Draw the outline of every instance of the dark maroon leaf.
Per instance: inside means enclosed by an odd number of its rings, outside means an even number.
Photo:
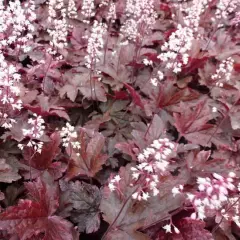
[[[115,91],[114,94],[114,99],[123,100],[129,100],[129,96],[126,91]]]
[[[140,149],[144,149],[147,146],[151,144],[154,140],[165,137],[165,130],[166,124],[161,117],[159,117],[156,113],[152,118],[152,119],[148,126],[144,125],[143,123],[133,124],[135,129],[132,132],[133,138],[134,136],[135,143]]]
[[[48,180],[39,179],[35,182],[26,183],[26,187],[29,193],[30,200],[28,199],[24,200],[20,200],[18,204],[15,206],[7,208],[4,212],[0,214],[0,230],[7,230],[11,234],[17,234],[21,240],[30,239],[35,237],[42,233],[44,234],[43,240],[73,240],[72,231],[72,224],[66,220],[54,215],[55,211],[57,210],[58,204],[58,193],[56,184]]]
[[[144,109],[144,105],[142,101],[141,96],[135,91],[133,87],[132,87],[126,83],[124,83],[124,86],[127,88],[131,95],[133,101],[135,105],[139,106],[140,108]]]
[[[21,177],[18,173],[19,168],[17,163],[18,163],[17,159],[13,157],[8,157],[10,158],[6,159],[1,158],[0,161],[0,182],[11,183],[20,179]]]
[[[168,13],[172,12],[171,11],[171,9],[168,4],[161,3],[160,6],[160,10],[164,11]]]
[[[208,129],[212,127],[212,125],[207,123],[208,121],[212,119],[209,108],[207,104],[207,100],[205,99],[206,100],[199,101],[195,108],[194,109],[189,106],[189,105],[182,103],[180,104],[181,112],[182,113],[175,113],[173,114],[175,121],[175,125],[181,135],[186,136],[187,139],[187,133],[194,133],[203,130]]]
[[[100,133],[97,132],[93,133],[91,137],[89,137],[86,131],[86,129],[81,128],[79,132],[78,142],[79,141],[81,145],[81,147],[79,151],[79,156],[75,151],[71,151],[70,149],[67,150],[69,155],[72,159],[67,175],[67,178],[71,178],[78,175],[85,175],[89,176],[94,177],[96,173],[100,171],[102,169],[102,165],[106,162],[107,158],[108,158],[107,155],[102,153],[105,141],[105,140],[104,136]]]
[[[65,212],[64,206],[68,208],[68,212],[67,216],[69,216],[72,222],[78,225],[79,232],[83,232],[90,233],[94,232],[98,230],[100,225],[100,217],[99,206],[101,199],[101,195],[100,191],[97,187],[80,181],[75,181],[77,182],[63,183],[65,184],[64,188],[61,182],[60,186],[62,186],[61,190],[63,191],[62,196],[63,199],[62,204],[63,212]]]
[[[205,63],[208,59],[210,57],[204,57],[200,59],[192,58],[189,59],[189,64],[184,67],[182,72],[185,74],[188,74],[194,72],[194,71],[203,67]]]
[[[135,146],[134,142],[121,142],[123,143],[118,143],[114,146],[123,153],[128,154],[130,157],[131,155],[132,160],[136,160],[135,161],[137,160],[136,154],[133,150]]]
[[[61,142],[61,139],[59,133],[55,132],[50,137],[50,142],[48,142],[43,145],[42,152],[40,153],[35,153],[33,149],[31,148],[25,147],[23,151],[24,161],[23,163],[30,167],[29,168],[25,167],[23,170],[27,171],[27,173],[24,173],[25,178],[35,178],[39,176],[42,172],[47,171],[56,179],[60,178],[66,169],[65,163],[58,161],[60,162],[53,162],[56,157],[60,152],[59,146]]]
[[[234,69],[236,72],[240,72],[240,63],[235,63],[234,65]]]
[[[181,89],[176,88],[172,83],[167,82],[166,84],[162,85],[160,85],[159,92],[157,100],[157,105],[160,109],[161,108],[177,104],[181,102],[184,102],[193,100],[198,98],[199,97],[199,93],[189,88],[185,88]]]
[[[25,108],[31,111],[36,114],[44,117],[47,116],[55,116],[62,117],[69,121],[70,119],[68,115],[63,106],[61,106],[59,99],[47,97],[42,95],[39,95],[37,98],[38,104],[31,105],[29,104],[24,104],[24,108]]]

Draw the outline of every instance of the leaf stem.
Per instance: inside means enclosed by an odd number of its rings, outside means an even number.
[[[123,210],[128,202],[132,197],[133,194],[138,190],[139,186],[137,186],[133,192],[126,198],[120,210],[115,218],[106,231],[102,237],[101,240],[104,240],[105,239],[107,235],[110,231],[114,225],[121,214]],[[143,180],[139,183],[140,186],[142,182],[146,180],[145,179],[141,179]]]
[[[225,217],[222,217],[218,224],[213,228],[212,233],[212,234],[216,232],[217,228],[218,229],[224,218]],[[226,210],[225,214],[240,200],[240,197],[238,197],[236,201],[232,204],[231,204],[227,210]]]

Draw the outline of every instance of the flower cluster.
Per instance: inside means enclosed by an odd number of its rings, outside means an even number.
[[[100,1],[99,7],[109,6],[107,5],[109,4],[111,0],[101,0],[101,3]]]
[[[232,19],[231,24],[234,25],[238,25],[240,22],[240,11],[236,13],[234,18]]]
[[[179,185],[178,187],[176,186],[172,189],[172,193],[174,197],[178,194],[180,194],[181,193],[183,189],[183,185]]]
[[[159,182],[158,175],[154,174],[151,174],[151,169],[146,168],[147,166],[147,164],[145,163],[141,163],[143,164],[140,164],[136,167],[132,167],[131,170],[133,172],[132,175],[133,179],[138,179],[140,175],[144,175],[144,181],[141,185],[141,186],[132,196],[133,199],[137,199],[139,201],[143,200],[147,201],[150,196],[150,192],[151,192],[153,196],[157,196],[159,194],[159,190],[157,188]]]
[[[237,0],[220,0],[217,5],[216,16],[217,19],[227,19],[229,14],[234,12],[234,11],[237,7],[239,5],[239,1]]]
[[[31,128],[29,129],[23,129],[23,135],[35,139],[39,139],[43,136],[45,127],[44,125],[45,123],[44,119],[40,116],[36,115],[38,114],[34,114],[32,115],[36,118],[29,118],[28,121],[29,125],[30,123]]]
[[[116,4],[113,2],[110,3],[108,14],[107,17],[108,22],[109,21],[114,22],[114,21],[116,18]]]
[[[26,145],[22,144],[18,144],[19,149],[24,150],[22,149],[26,146],[34,149],[34,151],[40,153],[41,155],[43,144],[43,142],[34,140],[35,139],[31,139]]]
[[[143,200],[147,201],[151,194],[156,197],[159,193],[158,187],[159,179],[159,174],[162,174],[166,169],[168,165],[168,160],[171,156],[172,153],[176,147],[174,143],[167,138],[160,139],[154,140],[150,147],[145,148],[142,153],[138,154],[138,159],[139,163],[135,167],[131,167],[132,177],[132,181],[133,179],[132,185],[140,184],[137,190],[132,194],[132,198],[139,201]],[[108,186],[111,191],[113,191],[117,188],[116,184],[118,184],[120,180],[119,176],[114,177],[116,178],[111,179]]]
[[[207,6],[208,2],[207,0],[194,0],[190,3],[191,5],[190,7],[188,3],[187,2],[186,7],[182,6],[182,11],[185,12],[186,16],[184,18],[184,22],[186,25],[187,26],[194,30],[194,32],[196,32],[198,31],[199,23],[201,15],[205,10]]]
[[[19,82],[21,78],[20,74],[17,73],[17,71],[16,67],[11,64],[8,64],[5,59],[3,55],[3,54],[0,53],[0,92],[1,104],[5,106],[5,109],[8,109],[19,110],[22,108],[22,102],[18,97],[20,90],[18,86]]]
[[[230,82],[233,69],[233,66],[234,60],[230,57],[225,60],[222,61],[219,66],[217,70],[216,69],[216,73],[212,75],[212,79],[216,82],[217,85],[219,85],[219,80],[228,81]]]
[[[119,183],[121,179],[122,178],[118,175],[115,176],[115,177],[110,180],[108,186],[111,192],[112,191],[119,190]]]
[[[47,31],[53,40],[49,43],[53,48],[54,46],[61,49],[67,45],[68,26],[66,18],[67,13],[67,9],[64,6],[64,2],[61,0],[50,0],[49,3],[49,14],[48,21],[51,26],[52,24],[52,27],[47,29]],[[61,16],[59,18],[58,14],[59,15]]]
[[[157,71],[157,77],[151,78],[150,80],[153,86],[158,86],[159,81],[163,80],[164,79],[164,75],[162,71],[158,70],[160,71]]]
[[[143,64],[146,66],[152,66],[153,64],[152,60],[149,60],[145,58],[143,60]]]
[[[4,129],[8,129],[12,128],[13,124],[16,123],[16,120],[9,117],[8,114],[4,113],[0,113],[1,121],[0,123],[1,127],[6,128]]]
[[[23,4],[18,0],[14,1],[10,1],[7,6],[2,0],[0,3],[0,97],[1,115],[2,119],[1,126],[5,128],[11,128],[13,123],[14,123],[13,114],[15,110],[22,110],[22,102],[19,98],[20,90],[19,86],[21,77],[16,66],[11,62],[6,59],[6,52],[9,52],[8,48],[11,44],[12,54],[16,51],[19,53],[23,50],[24,53],[27,53],[31,48],[31,41],[33,38],[33,33],[35,29],[33,23],[36,18],[35,9],[35,5],[34,1],[29,1]]]
[[[91,31],[91,34],[89,38],[88,37],[87,55],[85,56],[86,64],[87,68],[91,69],[96,63],[100,61],[100,57],[102,56],[102,49],[104,45],[103,37],[105,33],[107,28],[106,24],[102,23],[97,22],[99,21],[94,21]]]
[[[0,38],[0,49],[4,48],[13,43],[15,47],[19,49],[23,49],[24,52],[28,52],[31,48],[29,44],[33,37],[33,33],[35,29],[33,23],[36,19],[35,8],[35,4],[33,0],[27,1],[23,6],[19,0],[14,1],[9,1],[9,5],[6,7],[2,0],[0,3],[0,33],[3,33]]]
[[[178,228],[174,225],[173,225],[172,221],[171,223],[164,226],[163,225],[163,229],[167,232],[165,233],[172,233],[172,226],[173,228],[175,233],[179,234],[180,232]]]
[[[188,62],[189,56],[188,51],[191,49],[194,36],[192,28],[188,27],[183,27],[179,24],[176,31],[171,34],[167,43],[166,41],[161,48],[163,52],[159,54],[158,58],[164,62],[165,64],[166,62],[166,68],[171,69],[173,69],[173,73],[177,73],[181,72],[182,67],[183,63],[185,66]]]
[[[194,207],[197,213],[192,214],[192,218],[196,218],[203,219],[206,217],[206,213],[205,215],[207,209],[216,210],[220,209],[228,199],[229,190],[233,190],[236,188],[233,184],[234,179],[235,175],[233,172],[230,172],[228,176],[226,178],[216,173],[213,174],[213,179],[207,178],[198,177],[197,181],[198,185],[198,190],[200,191],[195,194],[189,193],[188,194],[188,199],[190,200]]]
[[[69,18],[73,18],[74,19],[78,17],[77,12],[77,10],[76,5],[74,0],[69,0],[68,3],[68,9],[67,13]]]
[[[147,33],[150,28],[154,26],[156,19],[157,15],[154,8],[154,1],[152,0],[127,0],[126,4],[125,13],[127,18],[123,26],[122,27],[121,31],[126,38],[131,41],[135,41],[142,36],[143,36]]]
[[[240,209],[239,196],[235,196],[237,197],[229,197],[228,200],[228,204],[225,208],[221,209],[221,216],[227,220],[230,220],[236,223],[239,228],[240,226]]]
[[[76,132],[74,127],[72,126],[67,122],[66,125],[66,127],[63,127],[60,133],[61,137],[62,137],[63,145],[64,147],[68,147],[69,145],[70,142],[72,144],[70,145],[74,148],[72,149],[80,149],[81,147],[80,142],[76,140],[77,136],[77,132]]]
[[[52,41],[50,43],[51,46],[55,46],[61,49],[67,46],[67,39],[68,29],[67,22],[65,18],[59,20],[55,19],[53,22],[54,26],[54,29],[48,29],[48,32],[51,37],[52,37]]]
[[[134,193],[132,197],[139,200],[147,200],[150,196],[151,191],[153,196],[158,195],[159,191],[157,187],[159,181],[158,174],[164,173],[169,163],[168,160],[171,156],[172,153],[176,147],[174,143],[167,138],[159,139],[154,141],[150,146],[143,150],[143,152],[139,154],[137,158],[140,163],[134,167],[131,168],[133,181],[137,181],[143,179],[144,181],[139,189]]]
[[[157,140],[154,140],[150,147],[147,147],[147,148],[143,150],[144,151],[137,156],[139,162],[148,162],[152,161],[152,156],[153,158],[153,159],[159,162],[160,163],[156,165],[159,170],[165,171],[168,164],[167,160],[175,148],[175,144],[172,142],[167,138],[161,138]]]
[[[32,115],[36,118],[30,118],[28,119],[28,123],[31,127],[28,129],[22,129],[23,133],[24,136],[30,138],[30,139],[27,144],[25,144],[19,143],[18,146],[21,150],[26,146],[34,149],[35,152],[41,153],[43,145],[43,141],[39,141],[43,135],[44,133],[45,127],[45,123],[44,119],[36,114],[34,114]]]
[[[81,11],[82,15],[86,18],[83,21],[83,22],[88,23],[90,23],[90,20],[89,19],[95,15],[94,8],[95,10],[94,0],[83,0],[82,2],[82,6]]]

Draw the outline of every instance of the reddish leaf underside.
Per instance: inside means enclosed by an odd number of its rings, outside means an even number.
[[[189,141],[195,144],[199,144],[205,146],[210,146],[211,143],[214,143],[215,145],[224,147],[229,149],[233,149],[231,138],[226,134],[222,133],[221,129],[212,124],[207,123],[213,118],[208,105],[208,99],[204,99],[199,101],[194,108],[186,103],[180,103],[180,113],[173,113],[175,121],[175,125],[180,135],[185,137]]]
[[[210,57],[204,57],[200,59],[194,58],[190,58],[189,60],[189,64],[182,69],[184,70],[182,70],[184,74],[188,74],[194,72],[194,71],[199,69],[203,67],[205,63],[209,58]]]
[[[144,109],[144,105],[140,95],[134,90],[134,88],[129,85],[125,83],[124,84],[124,85],[128,90],[130,93],[132,97],[132,99],[134,103],[135,104],[141,108]]]
[[[182,100],[182,102],[189,101],[196,99],[199,97],[199,93],[189,88],[179,89],[175,87],[174,87],[172,83],[167,82],[166,84],[160,86],[159,91],[157,102],[158,107],[161,108],[174,105],[180,103]]]

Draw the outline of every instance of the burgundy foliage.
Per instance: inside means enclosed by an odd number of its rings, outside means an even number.
[[[80,239],[113,240],[240,240],[240,56],[240,0],[196,0],[190,1],[170,0],[11,0],[0,2],[0,240],[76,240]]]

